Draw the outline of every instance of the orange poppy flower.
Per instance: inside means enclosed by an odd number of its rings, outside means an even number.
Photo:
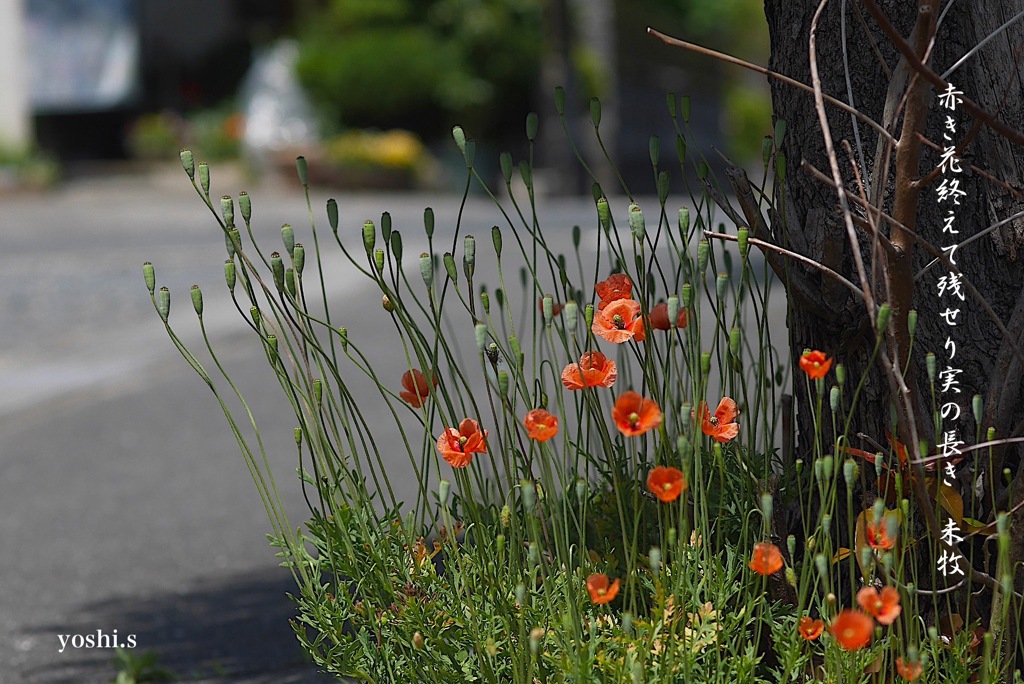
[[[857,650],[864,647],[870,642],[874,626],[870,617],[859,611],[847,609],[840,612],[832,622],[829,629],[839,646],[846,650]]]
[[[596,604],[605,604],[611,602],[618,594],[620,587],[620,580],[617,579],[609,585],[609,578],[604,574],[596,573],[589,576],[587,580],[587,589],[590,594],[592,602]]]
[[[900,599],[899,592],[893,587],[884,587],[880,594],[874,587],[866,586],[858,592],[856,599],[859,606],[883,625],[891,625],[901,613]]]
[[[923,668],[920,662],[909,662],[905,661],[900,656],[896,660],[896,669],[899,676],[908,681],[914,681],[922,674]]]
[[[781,552],[778,547],[773,544],[762,542],[758,542],[754,547],[751,560],[747,565],[755,572],[767,576],[779,571],[783,566],[783,560]]]
[[[552,316],[558,316],[561,312],[564,306],[553,300],[552,305]],[[538,299],[539,305],[539,309],[543,315],[543,306],[544,296]]]
[[[657,403],[651,399],[645,398],[633,391],[627,391],[618,397],[612,411],[612,416],[618,429],[626,436],[637,436],[657,427],[662,423],[663,415]]]
[[[817,350],[804,353],[799,360],[799,367],[812,379],[819,379],[825,377],[832,365],[833,359],[829,358],[822,352]]]
[[[426,376],[418,368],[404,373],[401,379],[401,383],[404,390],[399,393],[399,397],[415,408],[419,408],[424,404],[430,393],[430,384]],[[437,379],[435,375],[431,374],[431,378],[433,386],[437,387]]]
[[[889,536],[886,523],[884,516],[883,519],[878,521],[877,525],[872,522],[867,522],[865,528],[867,541],[870,547],[877,550],[886,550],[894,548],[896,542],[895,538]]]
[[[558,421],[556,416],[543,409],[533,409],[527,413],[524,419],[524,424],[527,430],[528,437],[542,443],[555,436],[558,431]]]
[[[594,334],[601,337],[610,342],[618,344],[634,339],[639,342],[645,339],[645,330],[640,305],[636,300],[627,299],[620,299],[610,303],[594,316],[592,327]]]
[[[607,359],[602,353],[595,351],[588,351],[581,356],[579,363],[570,364],[565,367],[561,377],[563,385],[570,390],[578,390],[588,387],[600,386],[608,388],[613,385],[617,377],[617,369],[615,363]]]
[[[477,421],[467,418],[462,421],[457,429],[453,427],[446,428],[437,441],[437,448],[445,460],[454,468],[462,468],[468,466],[472,460],[472,453],[486,453],[486,438],[489,433],[485,430],[481,432]]]
[[[596,284],[595,289],[600,299],[596,308],[599,311],[612,302],[621,299],[630,299],[632,292],[632,286],[628,275],[620,273],[614,274],[605,280]]]
[[[700,402],[699,408],[702,412],[702,430],[704,434],[712,437],[720,443],[727,443],[738,435],[739,427],[735,420],[739,413],[738,409],[734,400],[728,397],[724,397],[716,409],[713,417],[706,403]]]
[[[652,328],[666,331],[671,329],[668,317],[668,306],[666,302],[661,302],[654,307],[650,312],[650,323]],[[685,309],[681,307],[676,320],[676,327],[681,328],[685,328],[688,323],[687,314]]]
[[[668,503],[676,500],[688,488],[688,484],[682,472],[674,467],[659,466],[651,470],[647,482],[648,488],[660,501]]]
[[[823,633],[824,627],[823,621],[819,620],[813,620],[809,617],[804,617],[800,619],[798,630],[803,639],[810,641],[814,641]]]

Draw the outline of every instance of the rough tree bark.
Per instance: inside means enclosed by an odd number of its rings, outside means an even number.
[[[912,400],[923,439],[937,443],[930,421],[931,403],[924,352],[935,352],[941,372],[949,355],[943,346],[948,335],[955,341],[960,393],[952,397],[963,409],[959,422],[945,421],[968,445],[976,442],[970,397],[979,393],[986,399],[983,429],[993,425],[999,438],[1024,433],[1023,364],[981,305],[970,297],[957,305],[938,295],[937,281],[948,270],[938,263],[915,281],[912,303],[919,316],[910,370],[920,390]],[[803,161],[829,176],[829,164],[812,96],[772,79],[773,110],[788,125],[783,147],[786,169],[785,197],[775,198],[786,217],[773,220],[774,238],[783,246],[822,262],[859,284],[834,188],[811,175]],[[865,368],[869,376],[859,401],[852,432],[863,432],[885,446],[890,417],[890,387],[877,362],[868,367],[875,339],[863,302],[816,270],[791,261],[788,265],[792,282],[803,282],[812,297],[793,297],[789,315],[790,345],[795,356],[805,348],[821,349],[847,367],[846,401]],[[901,135],[902,112],[895,118],[885,109],[892,82],[898,99],[903,94],[908,72],[915,78],[891,40],[859,0],[831,0],[825,8],[817,28],[818,65],[823,93],[848,103],[884,126],[896,139]],[[966,151],[961,187],[966,193],[955,213],[960,242],[1024,209],[1024,148],[982,124]],[[1024,219],[1016,219],[954,252],[957,266],[990,305],[1018,345],[1024,345]],[[1024,80],[1020,53],[1024,46],[1024,21],[1017,21],[977,51],[946,79],[1011,130],[1024,131]],[[939,75],[1024,8],[1024,1],[935,4],[937,13],[952,5],[938,26],[929,65]],[[810,85],[811,81],[807,41],[818,0],[764,0],[772,49],[770,69]],[[857,163],[866,184],[879,183],[881,209],[893,213],[894,171],[881,178],[884,139],[868,126],[859,122],[860,152],[850,114],[825,104],[847,190],[859,194],[850,161]],[[979,515],[1007,509],[1024,498],[1024,470],[1017,447],[1000,450],[992,466],[975,452],[960,467],[960,490],[967,501],[979,476],[986,494]],[[941,233],[948,202],[940,205],[936,194],[939,178],[923,189],[915,217],[919,237],[935,246],[951,244]],[[811,458],[813,432],[803,376],[794,376],[797,411],[796,457]],[[918,2],[877,0],[877,5],[908,44],[918,15]],[[928,85],[925,138],[941,146],[944,112],[938,107],[935,87]],[[1024,561],[1024,517],[1012,522],[1014,562]],[[927,175],[939,162],[939,152],[923,143],[917,177]],[[967,138],[979,121],[958,107],[956,143]],[[915,275],[933,258],[917,244],[911,256]],[[948,327],[939,314],[949,306],[962,309],[955,328]],[[871,264],[870,235],[859,227],[860,250],[867,265]],[[874,292],[877,302],[891,301],[879,277]],[[1001,472],[1009,466],[1016,485],[1008,489]],[[966,167],[972,164],[1001,182],[995,182]],[[1024,591],[1024,573],[1017,572],[1017,591]],[[852,160],[840,143],[846,140],[855,152]],[[876,447],[853,439],[854,445],[875,452]],[[894,228],[883,224],[881,233],[891,235]]]

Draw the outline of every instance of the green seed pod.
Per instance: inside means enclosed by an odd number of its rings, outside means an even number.
[[[845,459],[843,466],[844,479],[848,487],[852,489],[856,482],[857,468],[856,463],[851,459]]]
[[[527,480],[522,480],[520,483],[520,496],[524,509],[528,511],[534,508],[536,504],[536,491],[533,483]]]
[[[261,325],[261,313],[257,307],[253,306],[254,307],[250,307],[250,312],[251,318],[255,327],[259,329]]]
[[[230,259],[225,260],[224,268],[225,280],[230,292],[233,292],[236,282],[236,269],[234,261]]]
[[[563,312],[563,318],[565,322],[565,329],[571,332],[575,331],[578,319],[578,304],[574,301],[569,301],[564,305]]]
[[[480,353],[484,353],[487,339],[487,329],[486,324],[482,323],[475,324],[475,339],[477,347]]]
[[[690,441],[686,435],[680,435],[677,440],[677,450],[681,460],[684,463],[688,462],[693,453],[693,447]],[[685,416],[689,412],[684,408],[680,413]]]
[[[288,224],[283,224],[281,230],[281,235],[283,244],[290,257],[294,254],[295,239],[293,227]]]
[[[522,583],[518,583],[515,588],[516,603],[520,607],[524,607],[527,594],[526,596],[526,587]],[[503,508],[503,512],[508,508],[507,506]]]
[[[467,279],[472,279],[475,271],[475,238],[471,235],[466,235],[464,243],[464,269]]]
[[[382,296],[381,306],[384,310],[389,313],[393,313],[395,310],[395,306],[387,294]]]
[[[688,310],[693,300],[693,289],[691,283],[684,283],[681,292],[681,300],[682,306]]]
[[[738,246],[742,261],[746,262],[749,251],[749,230],[747,227],[743,227],[738,230]]]
[[[151,262],[147,261],[143,265],[143,269],[144,281],[151,295],[155,292],[155,269]]]
[[[587,481],[582,479],[577,479],[575,488],[577,500],[582,503],[588,499],[589,485]]]
[[[292,263],[296,273],[300,276],[304,268],[304,261],[305,257],[304,252],[304,246],[300,243],[296,243],[293,250],[292,259]]]
[[[505,535],[499,533],[496,537],[496,545],[499,562],[503,559],[506,545],[506,539]]]
[[[293,433],[294,440],[297,446],[300,446],[302,441],[302,430],[301,426],[299,426],[294,428]]]
[[[428,207],[424,209],[424,223],[425,233],[429,241],[433,237],[435,223],[433,208]]]
[[[681,163],[685,162],[686,158],[687,146],[685,140],[682,135],[676,135],[676,144],[677,158]]]
[[[592,123],[595,129],[599,127],[601,120],[601,104],[598,98],[595,97],[590,100],[590,110]]]
[[[451,279],[453,283],[457,283],[457,271],[453,255],[446,252],[443,256],[443,260],[444,266],[449,278]]]
[[[988,427],[986,434],[986,441],[993,441],[996,435],[996,431],[994,427]]]
[[[221,207],[222,217],[226,226],[230,227],[234,226],[234,205],[233,198],[227,194],[221,197]]]
[[[972,399],[972,410],[977,426],[981,425],[983,418],[983,400],[981,394],[975,394]]]
[[[776,147],[776,155],[775,170],[777,179],[779,183],[785,183],[787,174],[786,169],[786,156],[782,150]]]
[[[243,191],[239,193],[238,200],[239,208],[244,222],[248,225],[251,219],[251,212],[252,208],[251,203],[251,197],[245,192]]]
[[[438,498],[440,506],[445,507],[447,504],[449,496],[451,483],[446,479],[442,479],[439,483]]]
[[[928,352],[926,355],[926,366],[929,379],[931,383],[934,383],[936,374],[936,360],[934,352]]]
[[[698,273],[703,276],[706,271],[709,258],[710,245],[707,239],[701,239],[698,244]]]
[[[586,328],[590,330],[593,324],[594,314],[594,306],[591,304],[587,304],[584,311],[585,321]]]
[[[839,407],[840,391],[838,386],[833,386],[830,391],[830,406],[833,413],[837,413],[839,411]]]
[[[730,351],[734,359],[739,360],[741,348],[741,331],[739,327],[733,327],[730,331],[729,343]],[[670,321],[673,321],[674,319],[670,317]]]
[[[793,568],[788,565],[785,569],[784,574],[787,582],[795,589],[797,588],[797,580],[795,572]]]
[[[834,456],[828,455],[821,459],[822,463],[822,468],[824,476],[824,479],[829,480],[831,479],[833,473],[834,463]]]
[[[280,254],[275,251],[270,254],[272,272],[275,285],[279,292],[284,290],[284,265]]]
[[[420,255],[419,261],[421,276],[428,290],[432,287],[433,279],[433,262],[431,256],[425,252]]]
[[[321,378],[315,378],[313,381],[314,398],[318,407],[322,405],[323,399],[323,384]]]
[[[677,94],[673,92],[669,92],[666,96],[667,107],[671,118],[675,119],[677,115]]]
[[[467,140],[465,145],[464,158],[467,168],[468,169],[472,169],[474,164],[476,146],[474,140]]]
[[[728,283],[728,276],[724,273],[719,273],[716,282],[716,293],[719,300],[723,300],[727,291]]]
[[[267,348],[267,352],[271,363],[275,366],[279,358],[278,341],[276,336],[272,334],[266,336]]]
[[[206,162],[199,162],[198,173],[200,181],[200,186],[205,196],[209,198],[210,184],[210,176],[209,167]]]
[[[297,175],[300,181],[300,184],[305,187],[308,186],[308,165],[305,158],[299,155],[296,159],[296,167]]]
[[[195,167],[193,154],[188,148],[182,148],[179,153],[182,166],[190,179],[194,180],[195,174]]]
[[[787,536],[787,549],[791,559],[795,556],[796,544],[796,540],[795,536],[791,534]]]
[[[496,256],[500,261],[503,243],[501,231],[498,226],[492,226],[492,241]]]
[[[841,388],[844,386],[845,380],[845,365],[841,363],[836,365],[835,372],[838,386]]]
[[[660,159],[660,140],[658,136],[654,135],[649,138],[649,153],[652,166],[657,167]]]
[[[915,334],[917,325],[918,317],[917,309],[913,309],[908,312],[908,328],[909,334],[912,338]]]
[[[706,377],[709,375],[711,363],[711,353],[706,351],[701,353],[701,360],[700,358],[701,365],[702,377]]]
[[[532,188],[532,170],[528,162],[524,160],[520,162],[519,167],[520,175],[526,188]]]
[[[390,239],[392,231],[392,220],[389,212],[383,212],[381,218],[381,230],[383,241],[386,243],[390,242]]]
[[[575,224],[572,228],[571,237],[574,248],[578,248],[580,244],[581,236],[581,230],[579,225]]]
[[[384,250],[379,248],[374,250],[373,259],[375,268],[379,277],[382,274],[384,266],[385,259],[385,255]]]
[[[540,643],[545,633],[543,628],[536,627],[530,630],[530,647],[531,657],[536,658],[539,652],[540,647]],[[536,545],[531,542],[530,548],[533,549]],[[531,566],[535,566],[537,563],[531,563]]]
[[[368,256],[372,253],[375,246],[375,224],[370,220],[366,220],[363,225],[363,242],[366,253]]]
[[[828,514],[823,514],[821,527],[823,533],[825,537],[831,537],[831,522],[832,516]]]
[[[828,573],[828,569],[827,562],[823,554],[817,554],[814,558],[814,562],[820,579],[823,583],[827,581]]]
[[[542,300],[542,309],[544,320],[547,325],[551,324],[553,317],[553,299],[551,295],[545,295]]]
[[[425,647],[425,639],[420,631],[416,631],[413,635],[411,641],[414,649],[422,651]]]
[[[762,160],[765,167],[769,164],[773,147],[773,143],[770,136],[765,136],[762,141],[761,152],[762,150]]]
[[[526,119],[526,133],[527,139],[531,142],[535,141],[538,131],[538,115],[534,112],[528,112]]]
[[[490,315],[490,298],[488,294],[485,290],[482,290],[480,296],[481,301],[484,311],[485,315]]]
[[[684,122],[689,122],[690,114],[690,96],[681,96],[681,112]]]
[[[878,310],[876,324],[876,330],[878,334],[882,334],[887,327],[891,314],[891,305],[887,303],[881,305]]]
[[[798,475],[802,474],[803,466],[804,463],[802,459],[797,459],[794,463],[795,468]]]
[[[236,245],[240,243],[240,236],[239,232],[236,228],[232,227],[224,234],[225,242],[225,246],[228,256],[232,258],[236,255]]]
[[[773,512],[773,496],[769,493],[763,493],[761,496],[761,507],[764,520],[770,520]]]
[[[337,203],[335,199],[332,198],[327,201],[326,207],[329,223],[333,233],[337,236],[339,224],[339,212]]]
[[[675,527],[670,527],[667,532],[666,539],[668,547],[671,549],[676,547],[677,539],[677,531]]]
[[[522,356],[522,352],[518,338],[516,335],[509,335],[509,342],[510,348],[512,352],[513,358],[517,358]]]
[[[156,305],[158,313],[165,324],[168,320],[170,307],[170,290],[166,287],[161,287],[158,293]]]
[[[198,284],[192,284],[190,291],[191,297],[194,308],[198,316],[202,318],[203,312],[203,299],[201,290]]]
[[[510,153],[506,152],[502,152],[499,157],[501,171],[506,184],[510,184],[511,182],[513,170],[513,162]]]
[[[507,396],[509,389],[509,376],[507,370],[500,370],[498,373],[498,383],[499,391],[502,396]]]
[[[348,343],[348,333],[346,327],[339,327],[337,331],[339,336],[339,342],[341,347],[343,351],[347,351]]]
[[[864,546],[860,551],[860,562],[863,567],[869,567],[871,563],[873,550],[870,546]]]
[[[286,292],[293,298],[297,296],[297,289],[294,269],[289,267],[285,272],[285,284]]]
[[[660,549],[656,547],[651,547],[649,554],[649,558],[652,575],[656,577],[659,575],[661,566],[661,553]]]
[[[465,154],[466,142],[466,137],[464,131],[461,126],[454,126],[452,130],[452,136],[459,150]]]
[[[688,236],[690,219],[688,208],[684,207],[679,209],[678,216],[678,226],[681,238],[685,242]]]
[[[631,203],[628,212],[628,223],[635,238],[642,241],[645,236],[645,222],[643,213],[639,206],[635,203]]]
[[[603,197],[597,200],[597,207],[600,225],[603,229],[608,230],[610,225],[610,210],[607,199]]]
[[[564,116],[565,110],[565,92],[562,86],[556,86],[555,91],[555,103],[556,111],[559,116]]]

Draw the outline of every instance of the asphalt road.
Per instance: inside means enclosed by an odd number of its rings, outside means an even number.
[[[175,351],[152,307],[140,273],[143,260],[155,263],[158,284],[172,288],[171,322],[191,346],[200,343],[187,289],[199,283],[205,294],[207,324],[216,345],[257,416],[295,525],[302,521],[305,508],[295,480],[294,419],[258,347],[231,306],[223,285],[223,238],[179,168],[143,174],[98,174],[72,181],[49,193],[0,197],[0,637],[0,682],[110,682],[116,673],[110,648],[73,648],[73,635],[134,636],[136,657],[151,651],[179,680],[209,682],[318,682],[314,668],[306,664],[288,625],[292,582],[267,545],[268,521],[236,445],[212,394]],[[404,236],[411,274],[423,248],[422,211],[428,204],[436,210],[439,243],[450,242],[458,208],[458,197],[395,194],[338,196],[343,226],[357,246],[361,222],[388,210]],[[372,285],[353,276],[339,261],[328,275],[328,289],[347,325],[378,367],[393,363],[393,352],[374,341],[387,338],[389,328]],[[253,191],[254,225],[264,244],[278,243],[281,223],[293,223],[300,240],[310,243],[306,204],[297,190],[272,184]],[[567,245],[572,224],[593,225],[590,200],[546,200],[540,204],[548,232]],[[462,232],[480,236],[481,252],[489,250],[489,227],[502,219],[489,199],[473,199],[464,211]],[[237,174],[220,175],[213,169],[214,197],[246,189]],[[327,234],[323,193],[313,203],[320,229]],[[400,477],[399,499],[412,496],[414,484]]]

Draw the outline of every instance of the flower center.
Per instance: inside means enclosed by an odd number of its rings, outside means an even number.
[[[709,422],[714,426],[718,426],[718,418],[714,416],[709,417]]]
[[[625,325],[624,320],[621,315],[617,314],[612,317],[613,325],[618,329],[624,329]]]
[[[604,596],[607,592],[608,591],[604,588],[601,588],[597,589],[597,594],[600,596]]]
[[[459,441],[459,446],[462,447],[467,443],[468,439],[466,436],[460,436]]]
[[[667,482],[666,482],[662,484],[663,490],[663,491],[668,492],[671,488],[671,483]]]
[[[631,412],[628,417],[628,421],[630,425],[635,427],[639,421],[639,415],[635,412]]]

